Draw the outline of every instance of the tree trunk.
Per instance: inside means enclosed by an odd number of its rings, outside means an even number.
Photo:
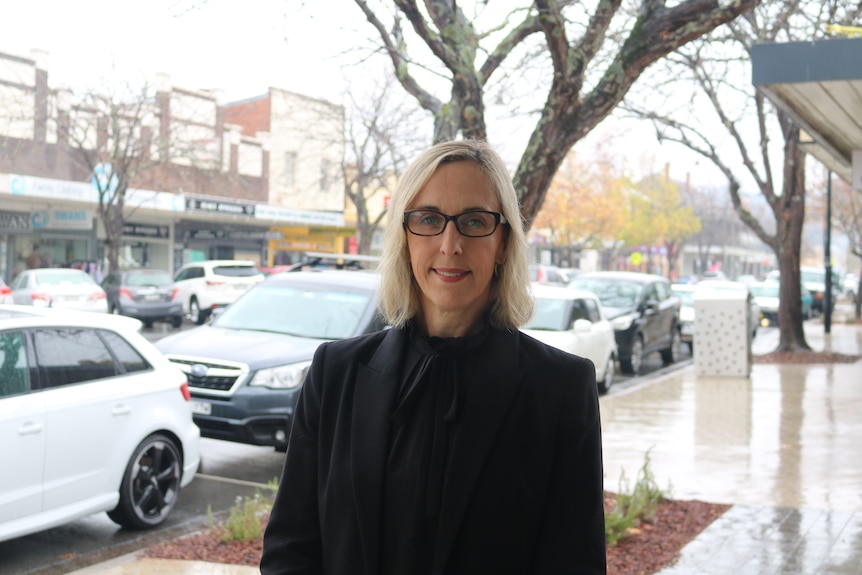
[[[778,250],[776,254],[781,272],[780,279],[778,320],[780,333],[778,351],[782,352],[804,350],[810,349],[804,334],[801,304],[801,283],[800,264],[801,242],[805,211],[805,183],[804,172],[805,168],[804,155],[798,144],[798,128],[793,127],[785,130],[784,181],[782,195],[773,206],[777,226],[776,233]]]

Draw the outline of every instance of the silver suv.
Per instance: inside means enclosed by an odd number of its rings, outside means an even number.
[[[178,270],[174,277],[175,287],[178,291],[176,296],[182,303],[183,311],[194,322],[199,325],[203,324],[211,314],[213,309],[231,304],[251,287],[263,281],[265,277],[254,262],[243,260],[210,260],[186,264]]]

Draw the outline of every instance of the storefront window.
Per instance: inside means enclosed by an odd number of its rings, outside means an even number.
[[[92,274],[98,271],[97,263],[86,259],[88,252],[88,239],[69,239],[45,237],[38,235],[14,237],[14,264],[13,275],[17,275],[21,271],[26,269],[50,267],[71,267],[85,270]]]

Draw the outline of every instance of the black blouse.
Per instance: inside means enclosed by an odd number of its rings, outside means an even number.
[[[422,574],[430,573],[441,503],[441,494],[448,463],[459,426],[459,415],[475,370],[475,358],[490,332],[487,323],[478,334],[462,338],[427,337],[412,324],[407,326],[410,335],[402,368],[400,390],[391,419],[390,442],[385,474],[384,501],[381,544],[382,571],[385,575]]]

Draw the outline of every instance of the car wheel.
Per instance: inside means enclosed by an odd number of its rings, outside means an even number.
[[[206,317],[204,313],[201,309],[199,304],[196,298],[192,297],[190,301],[189,305],[191,320],[197,325],[201,325],[205,322]]]
[[[681,337],[678,329],[674,328],[671,334],[671,341],[669,347],[661,350],[660,353],[664,364],[666,365],[674,363],[679,360],[681,348]]]
[[[599,394],[606,394],[613,385],[615,372],[615,359],[613,355],[610,355],[606,364],[603,380],[597,382]]]
[[[135,450],[124,473],[120,488],[120,499],[116,508],[108,513],[110,519],[121,526],[132,529],[145,529],[157,526],[165,520],[175,505],[180,488],[182,472],[182,463],[179,449],[173,440],[164,435],[156,433],[146,438]]]
[[[641,369],[643,358],[643,341],[642,336],[638,333],[633,342],[630,356],[628,359],[620,360],[622,371],[628,374],[637,375]]]
[[[171,320],[171,323],[174,328],[180,328],[182,325],[184,320],[183,316],[173,316]]]

